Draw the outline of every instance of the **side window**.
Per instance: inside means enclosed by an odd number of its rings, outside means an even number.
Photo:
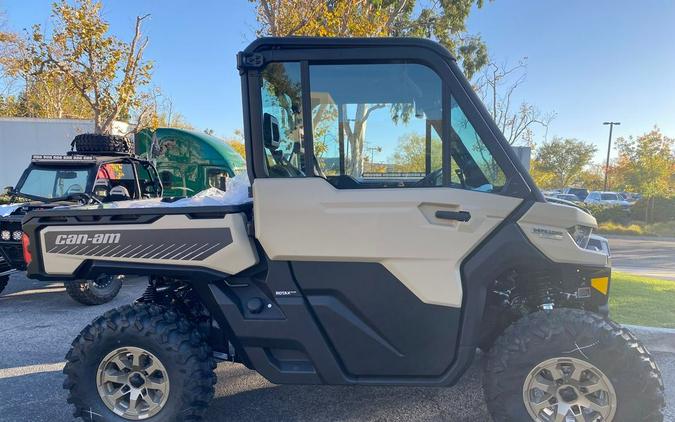
[[[156,197],[160,195],[159,186],[153,172],[155,171],[146,164],[141,163],[137,163],[136,165],[141,193],[143,197]]]
[[[415,63],[385,63],[381,64],[310,65],[310,78],[314,151],[319,174],[339,188],[420,187],[438,175],[442,167],[442,83],[438,75],[428,67]]]
[[[136,180],[133,165],[126,162],[115,162],[101,165],[99,168],[95,185],[98,189],[103,186],[107,186],[109,194],[113,194],[117,197],[121,196],[135,199],[139,197],[136,187]]]
[[[450,116],[451,120],[451,154],[454,161],[451,166],[451,170],[457,177],[461,186],[467,189],[489,192],[495,192],[501,190],[506,181],[505,174],[494,158],[453,96],[451,100]]]
[[[269,63],[263,71],[261,91],[263,114],[263,129],[266,134],[277,133],[274,137],[264,135],[264,147],[267,170],[270,177],[304,177],[304,153],[302,141],[303,128],[302,115],[302,95],[300,71],[300,64],[293,62],[288,63]]]

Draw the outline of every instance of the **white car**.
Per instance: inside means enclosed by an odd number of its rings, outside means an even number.
[[[587,204],[597,204],[611,206],[618,206],[627,207],[631,205],[630,202],[625,200],[621,195],[616,192],[600,191],[591,191],[584,201]]]

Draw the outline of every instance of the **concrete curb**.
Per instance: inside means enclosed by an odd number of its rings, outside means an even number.
[[[631,331],[643,342],[650,352],[658,352],[675,353],[675,329],[660,328],[640,326],[630,325],[623,325]]]

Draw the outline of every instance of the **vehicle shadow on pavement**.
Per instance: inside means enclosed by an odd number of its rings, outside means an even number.
[[[347,421],[401,421],[420,420],[491,421],[485,406],[480,379],[480,362],[476,362],[456,386],[449,388],[413,387],[305,386],[273,385],[255,373],[238,364],[220,364],[217,372],[219,381],[216,387],[216,396],[204,418],[210,421],[248,421],[271,420],[300,421],[334,420]]]

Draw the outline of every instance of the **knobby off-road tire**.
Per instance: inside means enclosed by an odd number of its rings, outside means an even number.
[[[133,141],[123,136],[96,134],[82,134],[77,136],[73,139],[72,144],[77,152],[82,153],[97,153],[108,152],[125,153],[130,154],[134,153],[134,145]]]
[[[74,416],[87,421],[108,421],[120,422],[132,419],[127,414],[125,418],[113,412],[105,401],[114,396],[118,386],[114,383],[100,381],[110,379],[101,374],[120,375],[110,363],[110,359],[118,350],[143,351],[154,359],[141,360],[134,368],[125,369],[126,373],[141,374],[145,371],[149,380],[152,369],[142,370],[145,361],[149,367],[159,368],[152,379],[157,383],[163,382],[167,396],[157,400],[163,405],[154,408],[155,413],[143,420],[152,422],[163,421],[200,421],[213,395],[216,378],[214,371],[216,364],[212,356],[212,352],[204,337],[193,324],[172,309],[152,304],[133,304],[111,310],[88,325],[74,341],[66,357],[64,389],[69,390],[68,402],[75,406]],[[120,402],[124,411],[125,401],[128,410],[131,393],[121,395]],[[121,385],[118,391],[128,391],[130,385]],[[140,402],[135,408],[142,410],[146,402]],[[134,363],[131,358],[125,361],[130,367]],[[108,372],[100,371],[102,365]]]
[[[113,276],[105,275],[93,280],[78,280],[65,282],[64,285],[69,296],[76,301],[82,304],[90,306],[103,304],[109,302],[115,298],[121,289],[124,278],[123,276]]]
[[[562,397],[562,409],[573,403],[600,395],[601,404],[606,404],[604,398],[614,394],[613,422],[655,422],[663,420],[665,408],[664,389],[660,371],[649,353],[633,334],[619,325],[596,314],[579,310],[559,309],[548,313],[538,312],[525,317],[511,325],[496,342],[489,352],[484,369],[484,387],[488,408],[496,422],[534,420],[527,411],[536,412],[535,404],[550,396],[532,385],[535,373],[548,389],[553,405],[549,410],[552,416],[538,412],[539,421],[554,421],[558,410],[555,404]],[[608,393],[586,393],[601,387]],[[535,398],[526,404],[527,394],[532,394]],[[539,369],[553,365],[553,372]],[[604,382],[594,383],[589,378],[602,380],[604,375]],[[568,373],[577,368],[582,375]],[[573,380],[580,378],[583,382],[579,383]]]
[[[5,289],[8,283],[9,277],[7,276],[3,276],[1,277],[0,278],[0,294]]]

